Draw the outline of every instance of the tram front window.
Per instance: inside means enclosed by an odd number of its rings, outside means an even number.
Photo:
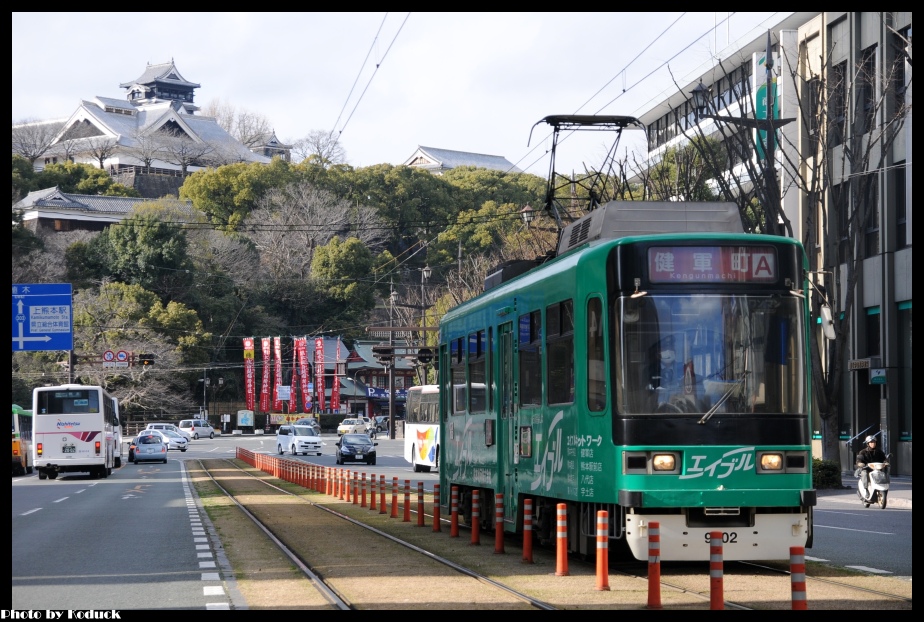
[[[615,372],[620,411],[625,414],[672,414],[805,413],[806,390],[802,379],[805,353],[803,340],[804,330],[800,300],[791,297],[726,295],[649,295],[639,298],[621,298],[613,326],[618,326],[620,360]]]

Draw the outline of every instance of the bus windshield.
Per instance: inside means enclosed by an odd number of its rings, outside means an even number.
[[[715,414],[754,413],[802,414],[806,412],[806,388],[804,384],[804,331],[801,300],[777,295],[651,295],[619,299],[616,307],[619,347],[614,350],[623,353],[612,371],[622,414],[698,414],[708,418]]]

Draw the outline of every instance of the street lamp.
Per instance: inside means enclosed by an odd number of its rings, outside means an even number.
[[[735,117],[709,114],[712,101],[709,88],[705,87],[701,79],[691,92],[692,99],[698,121],[701,117],[763,132],[762,144],[765,156],[762,171],[764,182],[764,203],[770,215],[778,220],[782,211],[779,185],[776,180],[775,157],[776,129],[792,122],[796,118],[774,119],[774,92],[772,86],[772,71],[773,65],[771,43],[771,35],[768,30],[765,67],[766,67],[766,90],[767,95],[766,118]]]
[[[394,370],[396,359],[394,355],[394,340],[393,321],[393,316],[394,308],[398,298],[398,293],[394,290],[393,283],[389,298],[390,302],[389,313],[389,350],[392,354],[391,359],[388,363],[389,406],[389,438],[393,440],[395,436],[394,396],[395,390],[395,377]]]
[[[527,229],[535,217],[535,210],[527,203],[519,212],[522,219]]]
[[[421,348],[426,346],[425,332],[426,320],[425,288],[425,284],[429,279],[432,273],[431,268],[426,264],[421,270],[421,299],[420,303],[421,309],[421,323],[420,340],[418,348],[418,354]],[[427,364],[422,364],[423,374],[422,384],[426,384],[427,368]]]

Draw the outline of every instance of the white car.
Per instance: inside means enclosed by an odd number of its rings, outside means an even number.
[[[214,438],[216,431],[206,420],[200,419],[186,419],[179,422],[179,429],[186,432],[193,439],[198,439],[207,436],[210,438]]]
[[[168,423],[149,423],[145,429],[152,430],[161,430],[159,431],[169,430],[179,434],[187,439],[187,441],[191,440],[192,438],[190,434],[184,430],[180,429],[176,425]]]
[[[188,447],[189,441],[186,437],[177,432],[170,430],[151,429],[146,431],[161,436],[167,446],[168,450],[178,450],[182,452],[186,452]]]
[[[311,454],[322,455],[321,448],[323,444],[322,440],[313,427],[305,425],[281,425],[277,431],[276,441],[278,453],[281,455],[288,452],[295,456],[303,453],[306,455]]]
[[[368,434],[368,425],[360,418],[346,418],[338,426],[337,431],[338,435],[357,433]]]

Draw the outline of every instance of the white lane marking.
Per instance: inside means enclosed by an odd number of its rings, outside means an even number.
[[[865,529],[857,529],[838,527],[828,526],[815,524],[814,527],[817,528],[826,528],[838,530],[852,531],[865,533],[869,533],[879,535],[896,535],[892,532],[878,532],[872,531]]]
[[[58,503],[66,500],[70,497],[65,497],[54,501],[53,503]]]
[[[86,490],[87,489],[80,489],[82,490],[75,491],[74,495],[75,494],[80,494]]]
[[[202,573],[201,580],[206,581],[217,581],[221,579],[219,573]]]
[[[230,603],[206,603],[206,610],[230,610]]]
[[[37,508],[30,510],[21,514],[21,516],[25,516],[36,512],[41,510],[43,508]]]
[[[217,567],[215,562],[213,561],[200,561],[199,564],[199,568],[202,569],[211,568],[215,568]]]
[[[804,556],[804,559],[808,561],[819,562],[829,562],[830,560],[814,557],[808,556]]]
[[[879,574],[894,574],[890,571],[884,570],[863,566],[845,566],[849,568],[862,571],[867,572]]]
[[[203,586],[203,596],[219,596],[225,594],[223,586]]]

